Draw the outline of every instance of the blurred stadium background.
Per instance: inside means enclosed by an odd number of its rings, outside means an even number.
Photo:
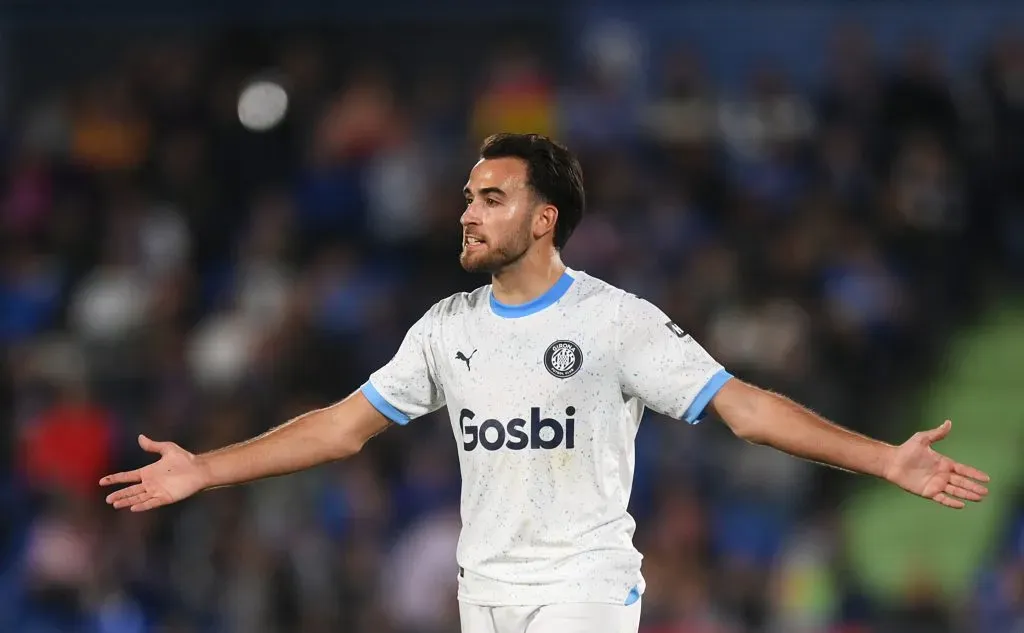
[[[379,437],[356,459],[284,479],[207,493],[180,506],[142,515],[118,514],[103,506],[99,475],[148,462],[134,442],[139,431],[201,451],[239,440],[352,391],[395,351],[406,328],[437,298],[487,282],[463,273],[457,263],[461,188],[482,137],[499,130],[544,132],[565,141],[583,160],[591,203],[589,216],[566,250],[566,262],[654,300],[740,376],[781,391],[852,428],[894,441],[951,416],[955,432],[944,449],[994,475],[991,503],[955,514],[864,480],[793,460],[734,440],[715,422],[690,429],[653,416],[640,430],[633,506],[648,584],[642,633],[1013,633],[1024,631],[1024,507],[1021,503],[1024,391],[1024,30],[1024,7],[1006,2],[589,2],[243,1],[7,0],[0,4],[0,522],[0,631],[118,633],[450,633],[458,630],[454,597],[459,475],[451,431],[443,412]],[[287,94],[287,111],[275,125],[281,93],[242,90],[253,81],[272,82]]]

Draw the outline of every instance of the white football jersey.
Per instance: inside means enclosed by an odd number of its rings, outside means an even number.
[[[498,302],[487,286],[437,302],[408,332],[393,360],[372,374],[361,390],[372,404],[395,423],[402,424],[447,405],[458,449],[462,476],[461,508],[462,530],[458,547],[459,599],[470,604],[496,606],[591,602],[629,604],[642,595],[641,556],[631,542],[636,525],[627,511],[634,473],[634,440],[645,407],[695,424],[718,389],[732,377],[698,344],[653,304],[579,271],[568,270],[548,292],[530,303],[511,307]]]

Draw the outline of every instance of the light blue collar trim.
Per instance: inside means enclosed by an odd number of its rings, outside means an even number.
[[[501,303],[494,297],[493,292],[489,295],[489,300],[492,311],[498,316],[505,318],[519,318],[536,313],[548,307],[556,302],[566,293],[573,283],[574,279],[567,270],[552,287],[540,296],[526,303],[517,305],[509,305]]]

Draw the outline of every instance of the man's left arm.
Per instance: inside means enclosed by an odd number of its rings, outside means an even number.
[[[963,508],[966,501],[980,501],[989,491],[980,483],[990,480],[986,474],[974,468],[957,462],[935,451],[931,446],[949,434],[951,424],[948,420],[936,429],[917,433],[899,447],[863,436],[832,423],[787,398],[732,378],[719,389],[709,403],[712,409],[737,436],[752,443],[766,445],[797,457],[884,479],[910,492],[952,508]]]

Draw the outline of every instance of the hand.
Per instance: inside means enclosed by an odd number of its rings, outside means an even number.
[[[207,485],[207,477],[196,456],[171,442],[155,442],[140,434],[138,442],[143,450],[161,455],[159,460],[141,469],[109,475],[100,480],[100,486],[120,484],[135,484],[116,491],[106,497],[106,502],[117,509],[128,508],[133,512],[141,512],[180,501],[204,489]]]
[[[885,479],[912,493],[937,502],[945,506],[957,509],[965,507],[965,501],[981,501],[988,493],[987,487],[978,482],[989,482],[988,475],[972,467],[958,463],[934,450],[931,446],[947,436],[952,425],[947,419],[941,426],[931,430],[917,433],[893,451],[885,473]]]

